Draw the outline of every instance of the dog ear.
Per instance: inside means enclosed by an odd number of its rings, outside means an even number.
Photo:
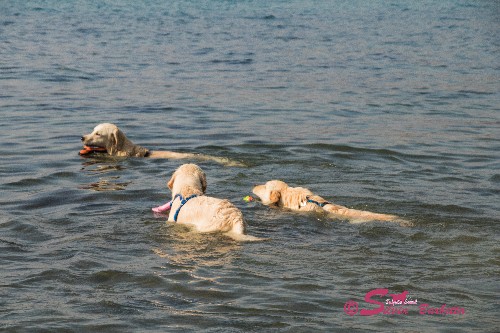
[[[125,140],[125,137],[121,130],[117,128],[115,128],[111,134],[110,141],[110,145],[111,146],[107,147],[109,153],[112,155],[116,154],[117,152],[121,150],[121,146],[122,147]]]
[[[281,193],[279,191],[273,190],[270,193],[269,198],[271,203],[275,203],[279,202],[281,195]]]
[[[205,173],[203,172],[200,177],[202,187],[202,191],[204,195],[205,194],[207,186],[207,182]]]
[[[167,184],[167,186],[171,191],[173,188],[173,187],[175,179],[175,172],[170,179]]]

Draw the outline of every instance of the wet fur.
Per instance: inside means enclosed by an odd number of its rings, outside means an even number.
[[[230,202],[228,200],[211,197],[204,195],[207,187],[206,176],[200,167],[194,164],[184,164],[175,171],[167,184],[172,193],[172,200],[178,193],[187,198],[195,194],[198,195],[186,202],[179,212],[178,217],[176,222],[191,225],[199,232],[222,232],[234,239],[240,241],[255,241],[260,239],[252,236],[245,235],[246,227],[242,212]],[[174,222],[175,213],[181,204],[179,197],[173,201],[171,210],[167,221]]]

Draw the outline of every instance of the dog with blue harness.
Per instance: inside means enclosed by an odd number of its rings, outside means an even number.
[[[288,209],[295,211],[325,213],[332,218],[341,219],[345,219],[352,223],[356,223],[372,221],[390,221],[397,222],[403,225],[407,225],[409,221],[405,221],[394,215],[377,213],[349,208],[332,203],[315,194],[306,188],[298,187],[290,187],[285,182],[278,180],[271,180],[262,185],[258,185],[253,188],[253,193],[259,197],[261,202],[265,205]]]
[[[221,232],[234,239],[240,241],[255,241],[260,239],[252,236],[246,235],[246,224],[242,212],[228,200],[211,197],[205,195],[207,185],[206,176],[203,170],[197,164],[183,164],[174,172],[167,184],[168,188],[172,191],[172,196],[171,207],[168,219],[169,222],[184,224],[189,225],[199,232]]]

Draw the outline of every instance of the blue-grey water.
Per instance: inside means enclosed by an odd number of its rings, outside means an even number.
[[[1,0],[0,5],[0,326],[2,332],[353,332],[494,332],[499,325],[500,88],[500,5],[498,1],[437,0],[409,1],[158,1],[111,1]],[[165,185],[169,176],[182,162],[196,162],[207,172],[209,195],[230,199],[243,211],[252,235],[269,239],[265,242],[238,243],[218,234],[198,234],[153,215],[150,208],[166,202],[170,194]],[[354,208],[400,215],[414,224],[410,227],[387,223],[352,224],[313,215],[299,215],[242,201],[254,184],[277,178],[296,186],[308,187],[331,201]],[[240,161],[247,167],[226,167],[212,162],[150,159],[81,158],[77,153],[81,146],[80,137],[102,121],[118,124],[132,141],[151,149],[204,153]],[[364,301],[366,293],[379,287],[395,294],[405,291],[419,304],[407,306],[409,314],[348,315],[343,309],[348,300],[359,302],[359,310],[379,307]],[[420,305],[460,307],[466,312],[454,315],[420,315]]]

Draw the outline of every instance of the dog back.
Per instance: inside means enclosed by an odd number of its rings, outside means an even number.
[[[178,213],[177,218],[177,223],[190,224],[195,226],[198,231],[203,232],[216,232],[214,231],[241,233],[245,233],[245,225],[242,212],[229,201],[224,199],[220,199],[206,196],[199,196],[191,199],[184,204]],[[172,206],[169,216],[168,221],[174,222],[174,216],[180,206],[180,200],[175,200]]]

